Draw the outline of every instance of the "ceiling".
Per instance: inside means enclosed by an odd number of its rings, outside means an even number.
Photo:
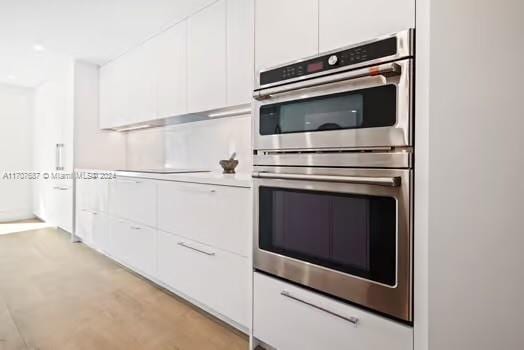
[[[22,86],[33,87],[48,79],[49,71],[48,66],[61,56],[71,56],[77,59],[101,65],[119,56],[148,38],[216,0],[0,0],[0,83]],[[34,49],[35,44],[43,46],[44,50],[39,52]]]

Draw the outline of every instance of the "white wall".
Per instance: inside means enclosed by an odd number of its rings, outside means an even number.
[[[32,140],[32,124],[33,90],[0,85],[0,209],[0,222],[24,219],[32,217],[32,187],[30,181],[4,179],[4,173],[9,172],[18,172],[31,171],[33,147]]]
[[[99,70],[98,66],[87,63],[79,62],[75,62],[74,85],[74,164],[75,168],[113,170],[125,167],[125,134],[111,131],[106,131],[98,129],[99,97]]]
[[[427,223],[429,242],[429,350],[524,350],[524,223],[522,218],[524,193],[524,157],[521,153],[524,148],[524,95],[522,62],[524,62],[524,22],[522,18],[524,3],[520,0],[493,1],[489,0],[431,0],[429,37],[418,39],[430,41],[428,115],[417,114],[417,120],[429,117],[428,150],[417,150],[417,161],[427,162]],[[417,135],[417,141],[427,135]]]
[[[131,169],[135,168],[157,168],[161,167],[186,168],[195,168],[221,171],[219,160],[229,158],[231,153],[236,152],[239,165],[236,172],[251,172],[252,163],[251,144],[251,116],[242,116],[208,120],[159,128],[131,132],[127,133],[127,167]]]

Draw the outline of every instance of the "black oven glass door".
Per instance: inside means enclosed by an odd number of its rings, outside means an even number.
[[[259,186],[259,248],[268,251],[390,286],[396,285],[397,203],[396,198],[353,194]]]
[[[336,130],[388,127],[396,125],[397,101],[397,88],[394,84],[375,87],[328,95],[301,99],[261,106],[259,116],[259,135],[273,135]]]

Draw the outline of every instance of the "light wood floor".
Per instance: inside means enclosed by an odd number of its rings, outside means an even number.
[[[70,243],[67,235],[54,229],[47,228],[0,236],[0,350],[23,349],[55,350],[118,349],[204,350],[208,349],[227,350],[248,349],[247,337],[233,330],[159,288],[133,274],[112,261],[81,244]]]

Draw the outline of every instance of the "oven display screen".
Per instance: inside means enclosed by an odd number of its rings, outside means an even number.
[[[322,61],[318,62],[314,62],[307,65],[307,72],[310,73],[317,72],[323,69],[324,67],[324,65]]]

